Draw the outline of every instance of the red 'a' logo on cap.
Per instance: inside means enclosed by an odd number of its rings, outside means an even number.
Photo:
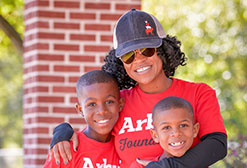
[[[149,32],[152,36],[153,34],[153,28],[149,25],[148,21],[145,21],[146,27],[145,25],[146,29],[145,30],[147,35],[149,35]]]

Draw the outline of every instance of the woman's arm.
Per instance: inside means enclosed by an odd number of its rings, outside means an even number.
[[[197,167],[203,168],[211,165],[219,160],[224,158],[227,154],[227,138],[226,134],[217,132],[215,133],[211,133],[206,135],[201,138],[201,143],[198,144],[194,147],[185,153],[185,155],[179,158],[175,157],[169,158],[165,158],[160,161],[157,161],[149,163],[145,168],[160,168],[158,167],[167,168],[199,168]]]
[[[54,148],[52,147],[59,142],[64,141],[70,141],[71,138],[74,132],[74,131],[70,124],[68,123],[63,123],[61,124],[60,124],[56,127],[55,128],[53,132],[53,136],[51,141],[50,148],[50,149]]]
[[[53,135],[50,146],[50,157],[54,156],[55,159],[57,164],[60,164],[60,156],[63,160],[65,164],[69,162],[68,161],[72,159],[72,155],[71,153],[69,140],[73,141],[73,147],[74,151],[76,151],[78,144],[78,138],[76,133],[74,133],[74,131],[70,124],[68,123],[62,123],[55,128],[53,132]],[[59,156],[59,152],[60,154]]]

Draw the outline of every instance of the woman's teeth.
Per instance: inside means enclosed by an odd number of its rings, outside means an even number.
[[[150,68],[150,66],[146,66],[148,67],[143,67],[136,70],[138,72],[142,72]]]

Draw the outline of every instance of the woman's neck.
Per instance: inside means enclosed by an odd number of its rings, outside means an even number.
[[[161,73],[160,76],[157,77],[152,81],[147,84],[140,84],[139,82],[139,86],[143,92],[152,94],[156,93],[160,93],[168,89],[172,84],[172,79],[166,77],[165,74],[166,73]]]

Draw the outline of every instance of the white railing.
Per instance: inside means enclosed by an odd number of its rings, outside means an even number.
[[[0,149],[0,167],[3,168],[22,168],[23,166],[23,149],[21,148],[4,148]]]

